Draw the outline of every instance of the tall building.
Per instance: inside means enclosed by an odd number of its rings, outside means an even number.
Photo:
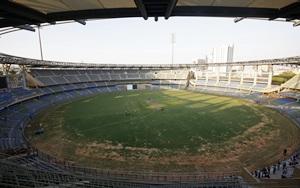
[[[211,54],[205,56],[205,58],[200,58],[193,61],[194,64],[201,64],[218,63],[226,63],[233,62],[234,60],[234,45],[224,45],[222,46],[213,48],[211,52]],[[218,69],[217,71],[223,72],[227,72],[229,68],[230,67],[224,66],[220,67],[210,67],[211,71],[216,71],[216,69]]]
[[[217,47],[212,49],[212,53],[210,55],[208,59],[208,63],[226,63],[233,62],[234,60],[234,45],[222,45],[224,46]],[[220,72],[224,72],[228,71],[229,67],[225,66],[218,68]],[[216,71],[216,68],[212,68],[215,70],[212,71]]]
[[[228,46],[223,46],[217,47],[212,49],[212,52],[209,59],[209,63],[220,63],[233,62],[234,54],[234,45],[230,45]]]
[[[233,62],[234,54],[234,45],[230,46],[229,44],[227,52],[227,62]]]

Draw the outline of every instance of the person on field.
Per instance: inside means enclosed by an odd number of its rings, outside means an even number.
[[[276,165],[273,165],[273,174],[277,173],[276,172]]]
[[[285,169],[287,165],[286,162],[283,162],[283,171]]]
[[[280,170],[280,168],[281,162],[279,160],[277,164],[277,169]]]
[[[287,174],[287,168],[284,168],[282,174],[282,178],[286,178]]]

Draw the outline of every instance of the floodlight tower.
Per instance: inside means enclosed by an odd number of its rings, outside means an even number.
[[[176,42],[175,34],[173,32],[171,35],[171,62],[172,66],[174,62],[174,46]]]
[[[41,60],[43,60],[43,53],[42,44],[40,30],[40,26],[36,27],[38,28],[38,32],[39,44],[40,50]]]

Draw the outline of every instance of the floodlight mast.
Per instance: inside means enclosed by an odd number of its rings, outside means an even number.
[[[43,60],[43,53],[42,44],[40,30],[40,26],[37,27],[38,31],[39,44],[40,52],[41,60]]]
[[[173,32],[171,35],[171,63],[173,66],[174,62],[174,46],[176,41],[175,36],[175,35]]]

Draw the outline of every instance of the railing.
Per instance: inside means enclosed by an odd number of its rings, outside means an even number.
[[[19,165],[9,159],[8,155],[4,154],[0,160],[0,167],[1,165],[0,173],[6,173],[4,169],[8,170],[16,176],[24,176],[28,181],[32,178],[30,181],[36,183],[34,179],[37,176],[48,178],[50,183],[55,175],[67,177],[73,181],[75,181],[79,179],[84,180],[102,181],[135,183],[150,184],[196,184],[208,183],[215,184],[219,183],[220,185],[228,183],[229,184],[239,185],[241,183],[241,179],[237,177],[240,171],[230,172],[210,172],[180,173],[166,173],[144,172],[122,171],[105,170],[93,168],[80,167],[72,163],[62,160],[56,158],[43,152],[33,148],[27,154],[39,161],[43,161],[53,167],[57,168],[57,171],[53,171],[43,170],[25,165]],[[26,154],[19,159],[27,161]],[[29,165],[30,164],[34,163],[33,160],[28,160]],[[1,179],[0,184],[1,186]]]
[[[193,182],[220,181],[224,181],[224,179],[235,179],[240,173],[240,171],[222,172],[212,172],[206,171],[191,173],[173,173],[151,172],[128,171],[106,170],[94,168],[90,168],[78,166],[74,163],[59,159],[32,147],[32,153],[42,160],[50,164],[55,165],[68,172],[71,172],[78,175],[92,176],[97,177],[113,179],[119,179],[128,180],[156,182]]]
[[[3,185],[13,187],[40,187],[50,185],[61,185],[63,186],[68,185],[68,187],[74,186],[79,184],[81,185],[85,185],[84,187],[137,187],[168,187],[172,188],[179,187],[187,187],[191,188],[202,187],[222,187],[241,188],[243,184],[240,179],[236,178],[229,179],[225,179],[218,181],[214,181],[196,182],[198,181],[186,182],[177,181],[171,182],[155,182],[151,181],[151,182],[140,180],[120,179],[115,179],[103,178],[92,176],[87,176],[63,172],[55,173],[57,172],[50,172],[39,170],[35,170],[22,166],[20,166],[7,162],[0,161],[1,169],[0,167],[0,172],[3,176],[0,180],[0,186]]]

